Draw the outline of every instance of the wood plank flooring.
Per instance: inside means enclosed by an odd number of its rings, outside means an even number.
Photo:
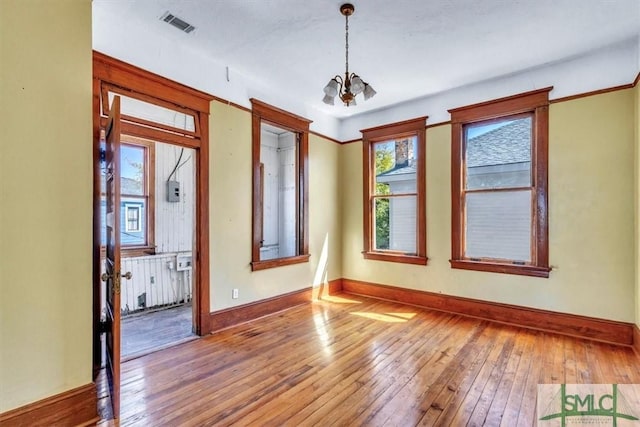
[[[192,307],[190,303],[174,307],[149,312],[133,314],[122,318],[121,329],[121,356],[124,360],[148,353],[155,350],[167,347],[177,342],[183,342],[194,336],[192,332]]]
[[[153,426],[207,426],[211,425],[272,426],[288,425],[293,426],[415,426],[531,426],[536,424],[536,396],[538,383],[640,383],[640,359],[628,348],[534,331],[352,295],[342,294],[324,300],[301,306],[197,340],[126,362],[122,366],[122,393],[120,425]],[[109,400],[102,398],[103,414]],[[114,421],[103,421],[99,425],[115,425]],[[103,384],[98,396],[106,395]]]

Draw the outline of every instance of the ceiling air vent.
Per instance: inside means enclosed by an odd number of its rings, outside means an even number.
[[[195,28],[195,27],[167,11],[162,15],[160,19],[168,23],[186,33],[191,33]]]

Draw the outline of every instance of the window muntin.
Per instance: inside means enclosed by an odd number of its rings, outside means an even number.
[[[252,271],[309,261],[308,247],[309,223],[308,216],[308,134],[310,121],[276,108],[252,98],[253,144],[252,156],[253,170],[253,222]]]
[[[127,232],[138,232],[142,231],[141,223],[142,219],[142,205],[125,204],[125,217],[126,221],[125,230]]]
[[[548,157],[547,141],[548,127],[548,88],[512,97],[452,110],[452,242],[452,267],[515,274],[548,277],[547,173]]]
[[[418,264],[426,264],[426,212],[425,189],[425,117],[371,129],[363,130],[364,182],[364,258],[370,259]]]

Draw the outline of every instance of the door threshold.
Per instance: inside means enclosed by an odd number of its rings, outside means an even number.
[[[194,334],[188,337],[183,338],[176,341],[141,351],[140,352],[125,356],[121,358],[121,363],[127,362],[131,360],[139,358],[150,354],[183,344],[189,342],[196,340],[200,338],[199,336]]]

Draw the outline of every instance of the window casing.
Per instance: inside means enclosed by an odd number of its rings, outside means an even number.
[[[308,137],[310,121],[271,106],[252,98],[252,129],[253,219],[252,259],[251,266],[254,271],[309,261],[308,241],[309,231],[308,208]]]
[[[121,245],[123,254],[130,256],[147,255],[155,253],[155,155],[155,145],[153,141],[128,135],[121,135],[121,163],[122,167],[121,186]],[[102,221],[104,221],[105,209],[104,176],[101,176],[101,209]],[[101,245],[103,248],[106,237],[101,235]]]
[[[363,231],[364,243],[363,255],[365,259],[427,265],[426,246],[426,179],[425,162],[426,134],[425,129],[427,116],[383,126],[362,130],[363,140]]]
[[[548,242],[548,96],[551,87],[497,100],[450,110],[452,122],[452,176],[451,180],[452,202],[452,250],[451,267],[455,268],[542,277],[549,277]]]

